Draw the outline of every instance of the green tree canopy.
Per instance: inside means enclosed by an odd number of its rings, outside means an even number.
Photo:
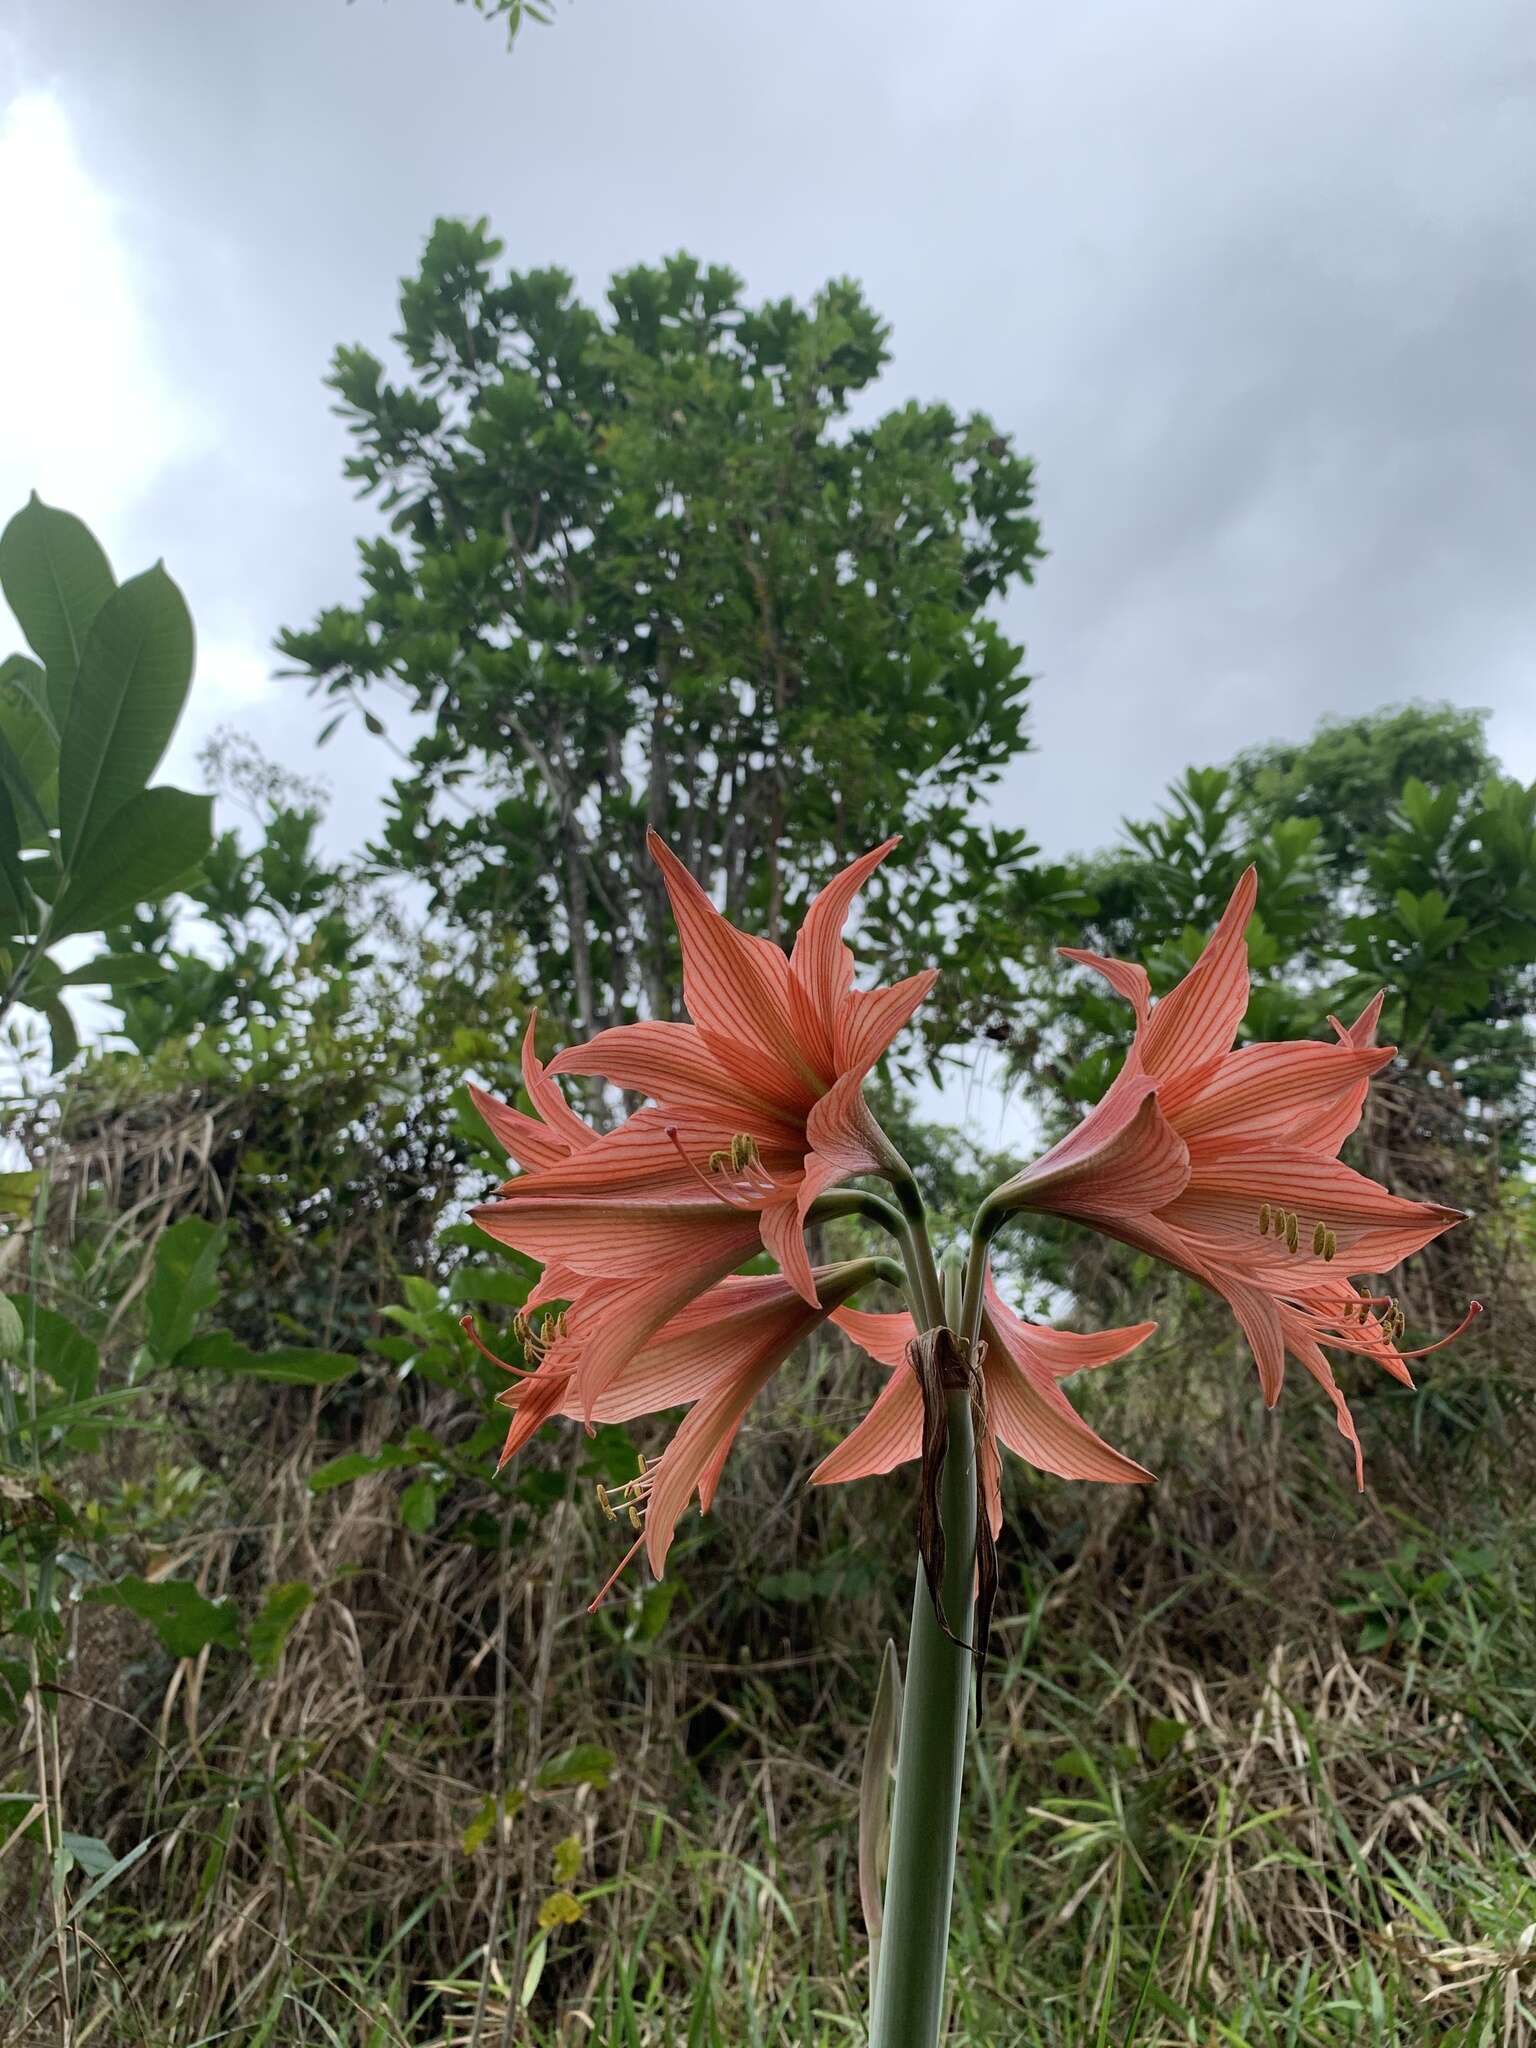
[[[1040,559],[1030,465],[988,418],[912,402],[878,415],[866,399],[887,360],[887,332],[853,283],[831,282],[809,303],[747,304],[739,277],[680,256],[615,277],[603,312],[581,302],[564,271],[502,272],[487,224],[439,221],[401,298],[402,380],[362,347],[339,350],[331,379],[355,445],[347,470],[392,515],[390,536],[361,542],[364,600],[281,637],[295,668],[347,709],[392,684],[427,723],[396,786],[380,859],[425,881],[461,946],[456,971],[471,986],[515,976],[570,1030],[592,1031],[643,1009],[665,1014],[674,978],[670,918],[643,843],[648,826],[663,832],[739,922],[778,937],[831,866],[898,830],[906,841],[870,911],[865,938],[887,973],[907,969],[943,930],[955,1010],[934,1012],[937,1043],[1009,993],[1006,881],[1024,889],[1027,840],[977,823],[980,794],[1025,746],[1023,657],[987,613]]]

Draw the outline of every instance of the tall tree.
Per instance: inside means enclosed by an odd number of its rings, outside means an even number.
[[[912,402],[878,415],[866,397],[887,360],[887,332],[852,282],[831,282],[809,303],[747,304],[735,274],[680,256],[615,277],[603,313],[581,302],[561,270],[503,274],[487,223],[438,222],[401,297],[401,380],[362,347],[339,350],[331,379],[355,445],[347,470],[392,516],[390,536],[361,542],[365,598],[281,639],[298,672],[381,728],[362,700],[391,684],[426,722],[395,789],[380,858],[423,879],[463,943],[457,971],[473,985],[514,974],[575,1031],[670,1008],[672,925],[643,841],[648,827],[664,833],[739,922],[777,938],[830,863],[899,831],[907,837],[870,909],[866,938],[885,973],[905,969],[937,928],[958,967],[951,1007],[934,1011],[933,1050],[1009,995],[1008,883],[1023,890],[1027,840],[978,822],[981,793],[1025,747],[1023,655],[987,614],[994,600],[1031,576],[1040,552],[1030,465],[988,418]]]

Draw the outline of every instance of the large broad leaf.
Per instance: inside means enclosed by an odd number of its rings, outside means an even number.
[[[284,1384],[323,1385],[337,1382],[357,1371],[358,1359],[307,1347],[283,1347],[256,1354],[240,1344],[228,1330],[218,1330],[190,1340],[176,1355],[175,1364],[179,1367],[228,1372],[252,1378]]]
[[[141,902],[158,900],[192,875],[211,843],[211,798],[162,787],[142,791],[125,803],[94,839],[76,873],[71,875],[57,902],[50,930],[50,941],[74,933],[98,931],[120,919]]]
[[[59,777],[59,819],[62,851],[67,865],[98,836],[117,811],[143,789],[162,758],[184,704],[192,676],[195,643],[191,618],[181,592],[159,564],[118,588],[98,612],[86,642],[61,739]]]
[[[218,1264],[224,1244],[225,1230],[200,1218],[188,1217],[168,1228],[156,1244],[153,1275],[146,1297],[149,1348],[161,1359],[168,1362],[189,1342],[200,1315],[214,1303],[219,1291]]]
[[[191,1657],[211,1643],[233,1648],[239,1644],[239,1622],[234,1603],[226,1601],[211,1602],[188,1582],[171,1580],[152,1582],[133,1575],[112,1584],[92,1587],[83,1596],[88,1603],[124,1608],[151,1622],[165,1647],[176,1657]]]
[[[62,730],[80,662],[93,621],[116,586],[107,558],[85,525],[72,514],[44,505],[34,493],[26,506],[11,519],[0,539],[0,585],[28,640],[47,672],[48,697],[55,725]]]

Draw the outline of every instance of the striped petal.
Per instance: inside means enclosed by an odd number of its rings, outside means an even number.
[[[1187,976],[1166,996],[1153,1005],[1145,1028],[1138,1032],[1137,1043],[1141,1068],[1158,1080],[1168,1080],[1230,1048],[1248,1004],[1249,988],[1245,929],[1253,911],[1257,888],[1257,873],[1251,866],[1241,877],[1210,941]]]
[[[1084,1139],[1096,1111],[1072,1135],[999,1190],[997,1198],[1008,1206],[1107,1221],[1161,1208],[1183,1191],[1189,1176],[1189,1150],[1159,1108],[1152,1084],[1142,1079],[1123,1092],[1112,1116],[1105,1116]]]
[[[798,1046],[790,1013],[789,964],[784,954],[773,944],[739,931],[722,916],[703,889],[656,833],[647,834],[647,846],[661,870],[676,920],[682,949],[684,998],[690,1016],[725,1066],[735,1072],[747,1055],[751,1072],[739,1076],[774,1102],[792,1110],[807,1110],[820,1092],[820,1078],[809,1068]]]
[[[544,1123],[517,1110],[470,1082],[468,1092],[475,1109],[505,1153],[521,1168],[534,1171],[551,1166],[568,1156],[570,1147],[550,1131]]]
[[[1119,1360],[1155,1332],[1158,1326],[1153,1321],[1092,1333],[1077,1333],[1026,1322],[1003,1299],[989,1270],[985,1279],[984,1301],[998,1336],[1013,1356],[1025,1356],[1057,1380]]]
[[[1062,957],[1091,969],[1105,979],[1115,991],[1132,1005],[1139,1028],[1147,1021],[1150,1002],[1150,983],[1146,970],[1141,965],[1079,949],[1063,947],[1059,949]]]
[[[1229,1258],[1237,1253],[1254,1276],[1290,1275],[1286,1292],[1348,1273],[1385,1272],[1463,1218],[1460,1211],[1399,1197],[1333,1158],[1282,1146],[1225,1145],[1200,1140],[1190,1147],[1190,1181],[1184,1192],[1159,1212],[1160,1223]],[[1298,1251],[1290,1255],[1278,1238],[1260,1235],[1257,1226],[1262,1203],[1295,1211],[1301,1223]],[[1336,1258],[1328,1263],[1313,1255],[1310,1242],[1317,1222],[1335,1233]]]
[[[1072,1408],[1049,1371],[1034,1363],[1026,1351],[1012,1347],[991,1314],[983,1315],[983,1331],[988,1347],[982,1365],[991,1422],[1001,1442],[1038,1469],[1066,1478],[1113,1483],[1146,1483],[1154,1475],[1105,1443]]]
[[[816,894],[809,905],[790,955],[790,1007],[800,1041],[810,1054],[828,1085],[838,1072],[834,1034],[838,1013],[852,986],[855,960],[841,937],[853,901],[867,879],[900,842],[894,836],[855,861]]]
[[[921,1398],[915,1373],[904,1358],[864,1417],[833,1451],[811,1472],[812,1485],[842,1483],[891,1471],[900,1464],[920,1457],[922,1432]]]
[[[1159,1106],[1187,1142],[1214,1136],[1226,1141],[1250,1138],[1287,1138],[1295,1144],[1294,1128],[1321,1114],[1332,1118],[1346,1102],[1362,1103],[1370,1077],[1392,1061],[1394,1049],[1310,1041],[1290,1041],[1247,1045],[1200,1069],[1190,1070],[1158,1088]]]
[[[836,1063],[840,1075],[866,1076],[912,1017],[937,981],[937,969],[927,969],[889,988],[848,994],[836,1021]]]
[[[652,1021],[616,1026],[566,1050],[551,1063],[550,1072],[598,1075],[615,1085],[650,1097],[671,1114],[688,1113],[713,1120],[725,1136],[743,1132],[759,1140],[793,1146],[798,1138],[797,1124],[772,1102],[758,1098],[737,1072],[725,1067],[699,1029],[692,1024]],[[749,1055],[737,1062],[753,1071]]]

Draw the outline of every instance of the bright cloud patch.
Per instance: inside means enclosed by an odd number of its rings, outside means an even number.
[[[30,91],[14,98],[0,116],[0,270],[13,316],[0,323],[0,387],[7,396],[7,428],[0,454],[0,518],[16,508],[32,490],[83,515],[116,555],[133,556],[122,529],[123,516],[170,462],[185,455],[203,439],[196,416],[173,392],[158,365],[122,208],[88,175],[68,116],[54,95]]]

